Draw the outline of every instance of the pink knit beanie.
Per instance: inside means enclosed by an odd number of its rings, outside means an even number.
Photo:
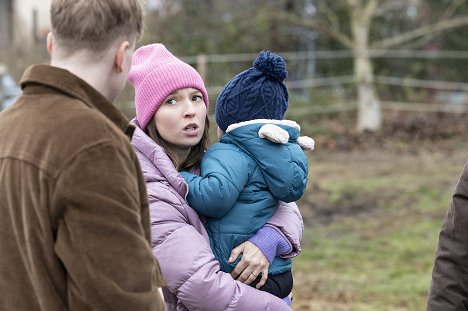
[[[205,103],[208,108],[208,95],[202,79],[198,72],[188,64],[182,61],[169,52],[163,44],[156,43],[144,46],[136,50],[133,55],[132,64],[129,74],[129,81],[133,86],[135,90],[135,97],[136,117],[141,128],[145,130],[165,98],[177,90],[190,87],[199,90],[202,94]]]

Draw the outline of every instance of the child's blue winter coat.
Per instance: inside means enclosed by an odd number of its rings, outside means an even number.
[[[201,177],[183,171],[181,174],[189,185],[188,201],[191,207],[201,214],[207,217],[206,227],[210,237],[211,246],[216,257],[221,262],[221,269],[226,272],[231,272],[237,262],[228,265],[227,261],[233,248],[247,240],[268,221],[275,211],[278,205],[278,201],[290,202],[298,200],[305,191],[308,175],[308,165],[306,155],[296,141],[299,136],[299,127],[295,122],[286,120],[281,121],[273,120],[254,120],[231,125],[220,141],[209,148],[203,157],[200,168]],[[279,132],[290,134],[286,143],[276,143],[264,138],[259,138],[259,130],[266,124],[274,124],[284,130]],[[291,269],[291,259],[281,259],[278,255],[270,266],[269,274],[278,274]]]

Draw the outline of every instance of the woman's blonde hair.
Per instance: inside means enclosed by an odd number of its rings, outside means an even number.
[[[150,137],[160,146],[164,149],[169,158],[172,162],[178,171],[185,170],[189,170],[193,168],[198,168],[202,157],[204,153],[209,146],[209,120],[206,116],[205,122],[205,126],[203,134],[201,139],[199,143],[193,147],[192,147],[188,156],[183,163],[179,163],[176,155],[170,147],[168,143],[162,138],[157,130],[153,116],[153,118],[147,127],[147,132]]]
[[[53,0],[51,4],[50,11],[52,29],[55,39],[59,42],[60,46],[70,51],[81,49],[86,49],[96,53],[102,52],[108,48],[114,41],[121,37],[128,38],[135,35],[141,36],[143,29],[143,8],[140,0],[100,0],[96,1],[84,0]]]

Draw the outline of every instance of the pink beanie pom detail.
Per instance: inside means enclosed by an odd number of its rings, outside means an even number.
[[[188,88],[195,88],[201,92],[206,105],[208,108],[208,95],[202,79],[198,72],[190,65],[180,60],[167,50],[163,44],[158,43],[148,45],[141,47],[134,52],[128,79],[135,89],[135,97],[136,119],[144,131],[165,98],[179,89]]]

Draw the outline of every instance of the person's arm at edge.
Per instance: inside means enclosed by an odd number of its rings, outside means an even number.
[[[426,311],[453,310],[465,309],[468,304],[468,196],[468,164],[466,164],[455,188],[450,206],[446,215],[440,232],[438,245],[432,275]]]

